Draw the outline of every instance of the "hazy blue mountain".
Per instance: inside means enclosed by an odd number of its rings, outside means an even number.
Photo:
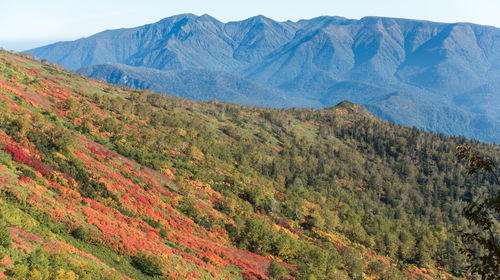
[[[79,72],[97,79],[102,79],[118,85],[124,85],[132,88],[145,89],[149,89],[159,92],[168,93],[174,96],[183,97],[204,101],[216,99],[223,100],[234,103],[273,107],[290,107],[294,103],[286,100],[283,94],[270,90],[264,88],[246,79],[221,71],[217,71],[202,69],[174,70],[164,71],[143,67],[134,67],[121,64],[102,64],[100,65],[94,65],[81,68]]]
[[[80,71],[92,77],[102,78],[110,82],[201,100],[214,98],[233,102],[276,107],[306,106],[327,107],[346,99],[365,106],[381,117],[400,123],[443,133],[459,135],[500,143],[500,29],[466,23],[449,24],[402,19],[370,17],[354,20],[338,17],[320,17],[307,20],[278,22],[260,15],[243,21],[223,23],[207,15],[199,16],[185,14],[167,18],[156,23],[128,29],[108,30],[89,37],[70,42],[62,42],[27,51],[37,57],[60,63],[67,68]]]

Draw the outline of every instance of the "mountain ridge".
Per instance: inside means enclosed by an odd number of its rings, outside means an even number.
[[[212,17],[184,14],[166,18],[158,22],[134,28],[107,31],[72,42],[59,43],[27,51],[37,57],[55,61],[72,70],[94,65],[96,77],[110,76],[97,66],[104,63],[118,63],[167,71],[199,69],[227,72],[237,79],[256,84],[267,91],[276,93],[289,102],[264,104],[256,102],[249,104],[282,107],[312,106],[318,108],[331,106],[347,98],[338,88],[350,93],[349,100],[373,108],[377,107],[380,116],[393,115],[392,120],[398,123],[454,135],[462,135],[488,141],[500,143],[500,118],[496,113],[496,104],[500,103],[500,84],[495,82],[500,76],[500,28],[466,23],[439,23],[427,21],[381,17],[364,17],[358,20],[327,16],[305,20],[280,22],[261,16],[252,17],[246,20],[223,23]],[[408,110],[396,110],[384,105],[384,97],[389,92],[401,92],[399,107]],[[473,125],[475,119],[484,119],[494,132],[483,132]],[[443,115],[443,124],[435,123],[435,118],[427,117],[428,108],[422,108],[423,104],[429,105],[435,115]],[[377,101],[363,103],[367,94],[365,84],[373,85],[375,90],[370,98]],[[445,108],[449,108],[467,122],[466,126],[453,122],[454,116]],[[473,105],[463,100],[473,100],[473,96],[484,96]],[[447,126],[455,128],[445,131],[434,128]],[[144,84],[152,84],[145,77]],[[195,96],[190,96],[196,100],[204,100]],[[218,99],[232,101],[222,96]],[[187,90],[178,88],[179,93]]]

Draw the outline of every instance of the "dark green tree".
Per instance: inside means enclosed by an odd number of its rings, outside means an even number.
[[[472,273],[481,275],[482,279],[500,279],[500,241],[498,238],[498,218],[500,214],[500,193],[497,188],[497,193],[491,198],[487,198],[482,201],[470,201],[464,210],[465,215],[473,225],[477,226],[478,230],[470,232],[462,232],[463,238],[467,246],[461,250],[468,258],[470,262],[469,269]],[[500,187],[500,182],[495,172],[496,165],[491,159],[480,156],[468,145],[457,146],[457,155],[462,159],[467,160],[468,168],[467,174],[471,175],[475,174],[479,171],[483,171],[493,175],[496,184]],[[474,245],[479,245],[481,249],[478,253]]]

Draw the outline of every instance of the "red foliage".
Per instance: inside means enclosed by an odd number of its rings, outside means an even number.
[[[13,160],[17,162],[26,164],[34,168],[44,176],[48,176],[52,171],[49,167],[44,164],[39,160],[28,156],[24,154],[22,150],[14,146],[7,146],[2,149],[3,150],[12,155]]]
[[[255,272],[249,271],[244,271],[242,275],[243,279],[248,280],[258,280],[267,279],[262,277],[258,274],[253,273]]]
[[[12,266],[12,262],[9,256],[7,255],[5,255],[3,259],[0,260],[0,267],[2,267],[6,268],[10,266],[11,264]]]
[[[103,148],[96,148],[92,146],[90,146],[89,149],[93,154],[102,156],[111,158],[112,159],[114,158],[114,154],[113,154],[109,151]]]
[[[24,175],[20,175],[18,179],[21,182],[29,183],[33,182],[32,179]]]

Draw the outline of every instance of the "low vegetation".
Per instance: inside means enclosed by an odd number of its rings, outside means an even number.
[[[215,102],[199,103],[150,92],[121,88],[82,77],[22,56],[2,51],[0,55],[0,221],[0,277],[44,279],[94,279],[96,274],[108,279],[129,277],[139,279],[233,278],[238,279],[386,279],[453,278],[467,276],[467,260],[461,253],[461,231],[474,228],[462,213],[468,199],[494,195],[497,187],[492,174],[478,173],[468,176],[465,163],[457,163],[455,147],[466,143],[482,154],[487,153],[497,163],[500,158],[499,146],[423,132],[414,128],[402,127],[374,118],[363,108],[348,102],[325,110],[302,109],[277,110]]]

